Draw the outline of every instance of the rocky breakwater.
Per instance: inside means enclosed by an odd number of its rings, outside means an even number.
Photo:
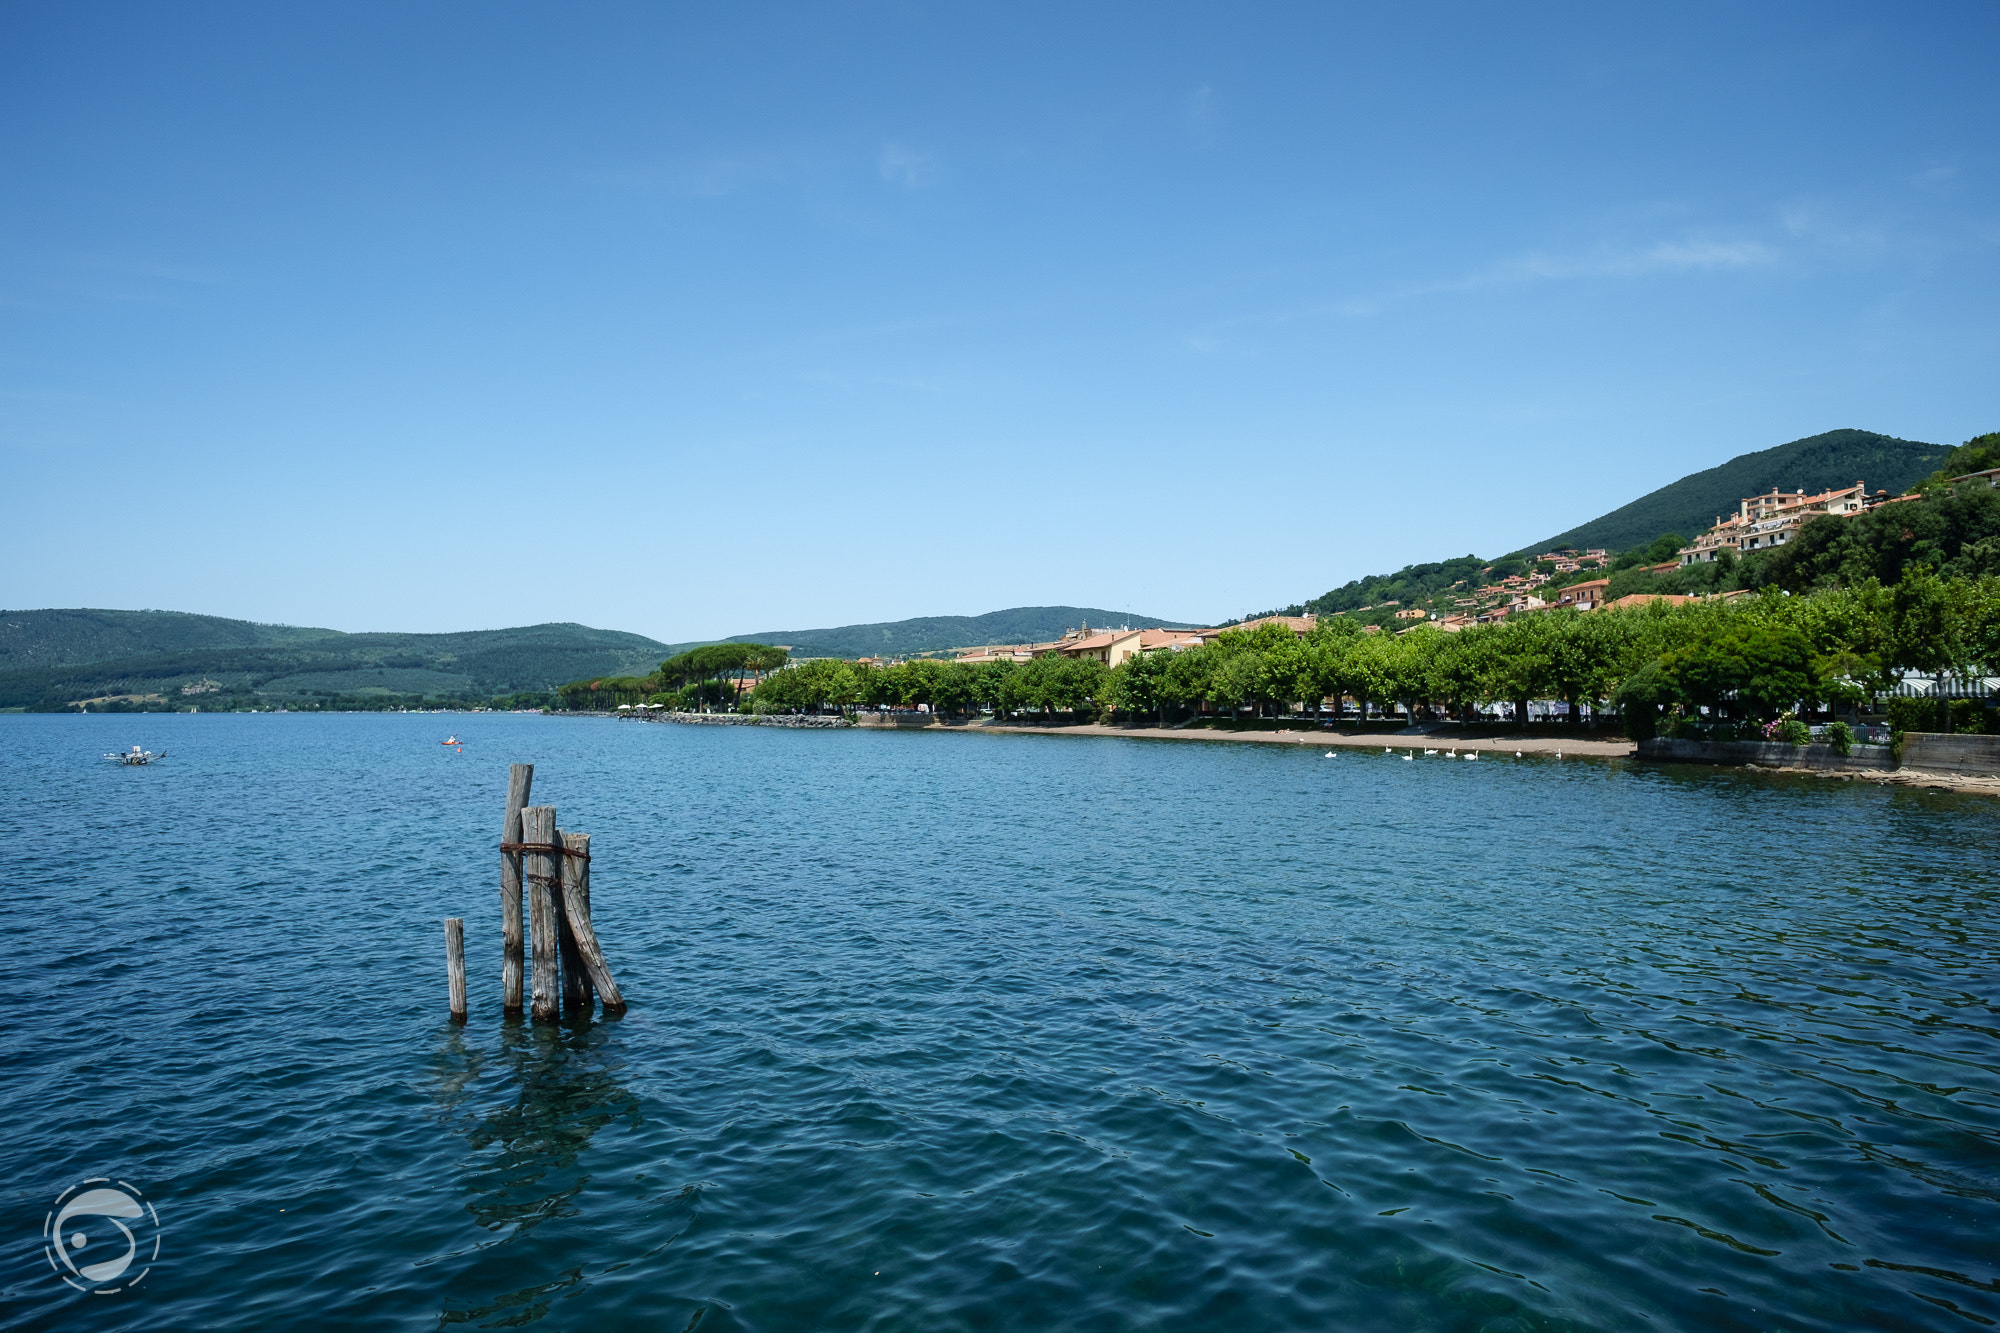
[[[853,725],[846,717],[836,714],[773,714],[701,713],[650,710],[643,712],[620,713],[621,720],[634,720],[650,722],[668,722],[698,725],[754,725],[799,728],[833,728]]]

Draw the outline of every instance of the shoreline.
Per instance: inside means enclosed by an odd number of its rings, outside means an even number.
[[[973,723],[960,727],[940,726],[921,730],[966,730],[992,734],[1073,735],[1157,740],[1314,746],[1363,750],[1372,749],[1455,752],[1543,754],[1597,758],[1627,758],[1636,753],[1632,741],[1528,735],[1462,738],[1440,735],[1301,730],[1297,731],[1226,731],[1218,729],[1182,729],[1081,724],[1066,726],[1041,726],[1007,723]]]
[[[1455,751],[1461,758],[1467,751],[1570,758],[1638,760],[1633,741],[1522,735],[1454,739],[1449,736],[1307,731],[1241,732],[1116,727],[1093,724],[1049,726],[977,723],[929,727],[919,730],[959,730],[998,734],[1111,737],[1143,739],[1313,746],[1360,750],[1383,748],[1400,752],[1438,750],[1442,758]],[[2000,778],[1909,768],[1886,770],[1832,770],[1792,765],[1752,763],[1738,766],[1682,765],[1688,767],[1745,770],[1842,781],[1860,781],[2000,797]]]
[[[860,726],[853,729],[922,732],[967,732],[991,735],[1115,738],[1164,741],[1277,745],[1366,751],[1380,749],[1438,758],[1464,757],[1467,753],[1604,760],[1619,759],[1659,765],[1673,760],[1639,760],[1635,743],[1629,740],[1523,734],[1471,737],[1418,733],[1300,730],[1274,731],[1112,726],[1093,723],[1051,726],[972,719],[961,721],[933,721],[922,725]],[[1905,767],[1877,770],[1843,770],[1761,762],[1734,765],[1679,763],[1675,766],[1808,776],[1833,781],[1860,781],[2000,797],[2000,776],[1973,775]],[[629,715],[577,713],[568,716],[620,717]],[[684,721],[676,717],[639,718],[648,721]]]

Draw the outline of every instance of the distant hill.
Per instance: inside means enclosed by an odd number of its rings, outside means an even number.
[[[550,689],[578,679],[651,673],[662,660],[693,644],[667,645],[640,635],[564,623],[447,634],[361,633],[265,624],[177,612],[63,609],[0,612],[0,708],[60,709],[80,700],[129,699],[151,707],[179,704],[218,707],[298,705],[346,706],[341,701],[472,701]],[[788,644],[797,656],[907,655],[969,645],[1046,641],[1082,624],[1181,624],[1100,609],[1058,606],[1014,608],[971,617],[956,616],[733,636],[732,640]]]
[[[161,652],[225,648],[263,648],[339,636],[334,630],[266,624],[172,611],[134,611],[91,609],[56,609],[0,612],[0,671],[37,667],[60,667]]]
[[[1712,525],[1717,517],[1736,511],[1740,499],[1777,489],[1816,492],[1864,481],[1870,490],[1885,489],[1897,495],[1927,477],[1952,450],[1947,446],[1911,441],[1856,429],[1841,429],[1736,457],[1720,465],[1689,475],[1587,523],[1521,549],[1520,556],[1566,547],[1626,550],[1673,531],[1689,539]]]
[[[734,636],[729,641],[788,645],[795,657],[901,656],[959,647],[1051,641],[1087,622],[1093,626],[1189,626],[1194,622],[1138,616],[1128,612],[1065,606],[1014,607],[977,616],[922,617],[898,621],[803,630],[779,630]]]
[[[646,674],[670,653],[666,645],[636,634],[563,623],[447,634],[341,633],[157,611],[48,610],[0,612],[0,707],[51,708],[76,700],[126,695],[160,695],[171,701],[216,704],[394,696],[465,700],[553,688],[567,681],[598,675]]]

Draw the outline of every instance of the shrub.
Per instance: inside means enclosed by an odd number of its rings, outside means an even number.
[[[1627,735],[1634,741],[1642,741],[1652,738],[1660,732],[1658,706],[1649,702],[1628,700],[1620,707],[1621,718]]]
[[[1794,717],[1786,717],[1777,722],[1771,732],[1771,737],[1778,742],[1795,746],[1809,744],[1812,738],[1809,725]]]
[[[1943,701],[1932,698],[1891,698],[1885,701],[1888,723],[1892,731],[1939,732],[1946,730]],[[1986,730],[1987,716],[1979,700],[1963,699],[1951,701],[1950,731],[1967,734],[1979,734]]]
[[[1854,733],[1846,722],[1837,720],[1828,724],[1823,731],[1824,740],[1837,755],[1845,756],[1849,754],[1854,741]]]

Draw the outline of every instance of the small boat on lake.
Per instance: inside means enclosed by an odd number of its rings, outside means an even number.
[[[166,751],[156,753],[144,750],[140,745],[134,744],[129,751],[107,753],[102,757],[126,765],[146,765],[166,757]]]

